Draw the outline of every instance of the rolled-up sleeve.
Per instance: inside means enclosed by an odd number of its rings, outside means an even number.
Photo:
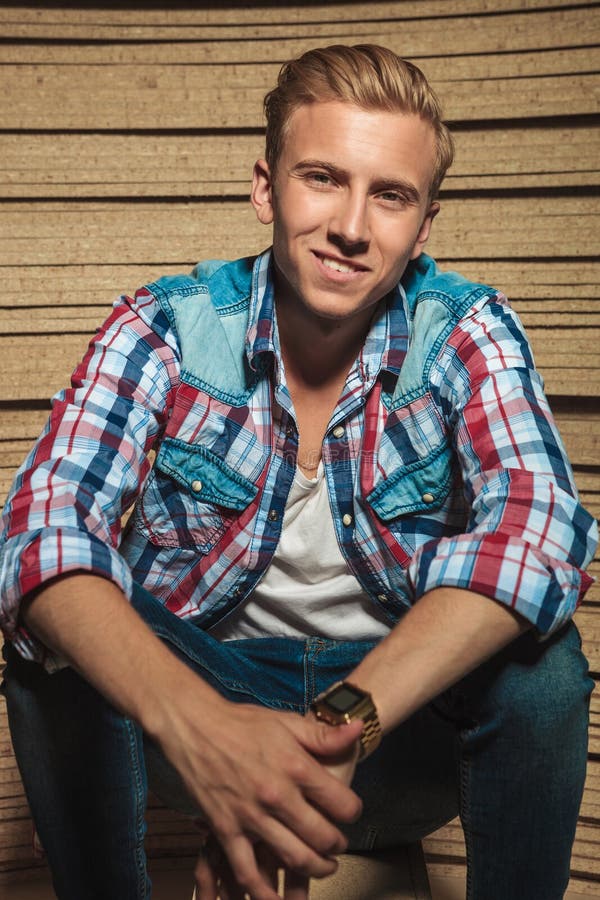
[[[520,321],[501,296],[479,304],[456,326],[430,373],[430,389],[450,426],[462,487],[471,516],[464,533],[425,543],[414,556],[409,570],[416,598],[437,587],[452,586],[475,591],[508,605],[530,621],[542,636],[555,631],[572,615],[592,580],[585,570],[595,551],[598,536],[596,522],[579,501],[570,466],[553,418]]]
[[[85,571],[105,577],[116,583],[128,597],[132,591],[129,567],[118,552],[123,514],[136,499],[150,470],[148,454],[164,426],[180,370],[174,337],[164,328],[152,327],[155,316],[162,326],[161,314],[151,294],[142,289],[133,299],[122,297],[116,304],[111,315],[90,343],[85,357],[72,376],[70,388],[55,395],[46,427],[18,472],[4,508],[0,541],[0,624],[4,634],[26,658],[43,660],[46,651],[20,624],[19,611],[22,598],[53,578],[70,572]]]

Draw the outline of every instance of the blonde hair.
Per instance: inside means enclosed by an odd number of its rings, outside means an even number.
[[[267,120],[266,137],[266,159],[273,175],[280,156],[291,116],[303,104],[334,100],[353,103],[367,110],[380,110],[416,114],[432,125],[436,142],[436,160],[430,188],[430,199],[436,196],[443,178],[453,159],[453,140],[442,118],[442,110],[437,97],[419,68],[386,48],[376,45],[365,44],[352,46],[336,45],[310,50],[283,65],[278,76],[277,86],[264,97],[264,108]]]

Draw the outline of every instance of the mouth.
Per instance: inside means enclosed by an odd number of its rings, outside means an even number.
[[[367,267],[354,262],[318,252],[313,250],[315,256],[324,267],[330,271],[339,273],[343,275],[354,275],[360,272],[368,271]]]

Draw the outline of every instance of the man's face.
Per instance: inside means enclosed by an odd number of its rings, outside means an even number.
[[[370,317],[369,309],[399,281],[409,261],[420,254],[429,235],[431,223],[440,206],[428,199],[435,158],[435,139],[432,127],[415,115],[381,111],[366,111],[350,103],[334,101],[303,105],[292,114],[274,179],[263,160],[255,165],[252,200],[260,222],[273,225],[273,246],[278,301],[299,303],[306,316],[338,320],[358,315]]]

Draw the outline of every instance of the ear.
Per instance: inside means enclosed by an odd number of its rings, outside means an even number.
[[[410,259],[416,259],[421,253],[429,238],[433,221],[440,210],[440,204],[437,202],[432,202],[421,225]]]
[[[274,218],[272,192],[272,183],[270,170],[266,160],[260,159],[254,164],[251,195],[250,198],[258,219],[263,224],[268,225],[272,223]]]

